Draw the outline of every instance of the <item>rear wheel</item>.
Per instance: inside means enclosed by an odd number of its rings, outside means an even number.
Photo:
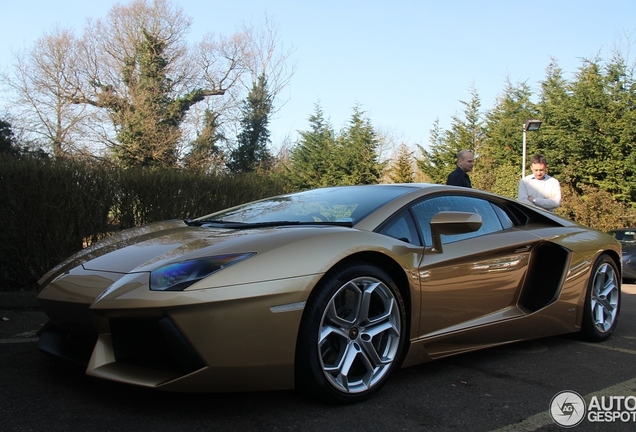
[[[400,293],[391,277],[381,269],[365,263],[351,263],[335,269],[329,276],[316,287],[306,306],[300,329],[296,357],[296,384],[301,391],[324,400],[340,402],[357,402],[378,391],[385,383],[392,371],[399,367],[406,337],[406,312]]]
[[[607,255],[603,253],[597,260],[593,269],[592,276],[588,284],[588,288],[586,296],[581,333],[585,338],[594,341],[601,341],[609,338],[616,327],[620,309],[621,285],[618,269],[614,261]]]

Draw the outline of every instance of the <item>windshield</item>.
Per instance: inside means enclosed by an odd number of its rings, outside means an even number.
[[[254,224],[259,223],[282,221],[296,222],[337,223],[345,223],[353,225],[380,207],[398,197],[412,190],[410,187],[388,185],[386,186],[349,186],[325,188],[278,196],[250,203],[202,217],[194,221],[211,221]]]

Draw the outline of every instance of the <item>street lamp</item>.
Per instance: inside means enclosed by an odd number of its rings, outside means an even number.
[[[523,126],[523,140],[522,163],[522,170],[521,177],[523,178],[525,175],[526,153],[526,131],[537,131],[541,127],[542,121],[534,119],[527,119]]]

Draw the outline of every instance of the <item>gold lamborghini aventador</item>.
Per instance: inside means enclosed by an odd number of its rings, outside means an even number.
[[[395,369],[477,349],[523,340],[576,332],[593,342],[609,338],[618,323],[621,289],[621,247],[614,238],[531,206],[478,190],[427,184],[403,184],[322,188],[260,200],[194,219],[166,221],[121,232],[81,251],[40,278],[39,300],[50,320],[40,333],[39,350],[85,365],[87,375],[169,391],[238,391],[295,388],[322,399],[344,402],[359,401],[379,390]]]

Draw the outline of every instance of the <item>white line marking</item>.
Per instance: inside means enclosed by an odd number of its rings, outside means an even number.
[[[623,353],[632,354],[636,355],[636,351],[627,349],[612,347],[607,345],[595,343],[583,342],[579,342],[579,344],[597,348],[600,348],[615,351]]]

